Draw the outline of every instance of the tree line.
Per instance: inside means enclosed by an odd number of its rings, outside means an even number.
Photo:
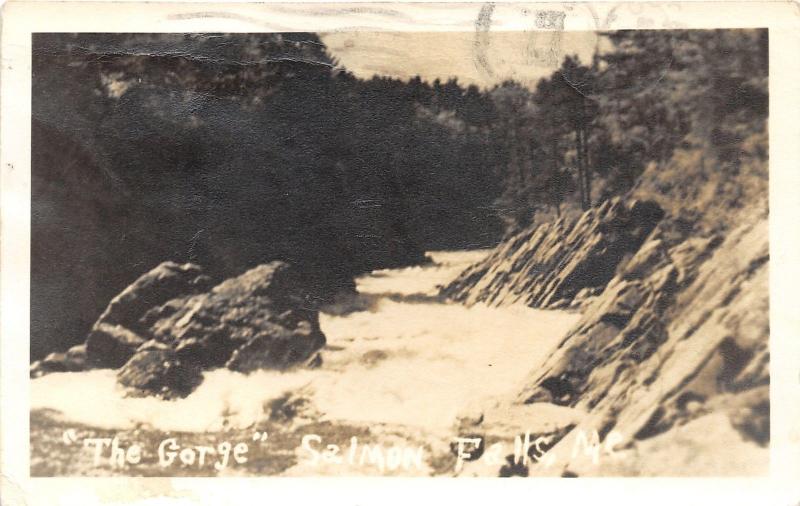
[[[539,217],[585,209],[634,187],[647,167],[667,161],[673,152],[696,139],[710,139],[719,159],[735,165],[741,141],[766,119],[767,31],[730,31],[638,31],[606,33],[611,48],[587,63],[567,55],[559,69],[532,89],[510,80],[488,89],[449,80],[400,79],[378,76],[362,80],[341,67],[316,34],[35,34],[33,42],[32,207],[32,358],[56,340],[60,347],[79,342],[109,299],[142,273],[165,259],[199,262],[218,276],[237,274],[253,264],[279,258],[298,266],[321,293],[351,287],[355,273],[422,262],[425,250],[485,247],[495,244],[503,234]]]
[[[656,173],[667,165],[676,149],[697,149],[708,155],[711,174],[726,165],[737,168],[744,140],[765,131],[768,101],[768,40],[766,30],[634,30],[603,33],[610,43],[610,49],[594,56],[591,62],[581,62],[574,56],[565,57],[560,68],[531,90],[509,81],[489,91],[505,120],[496,136],[507,139],[503,191],[498,200],[506,205],[506,221],[514,226],[527,224],[537,212],[559,215],[562,205],[583,211],[615,195],[625,194],[639,184],[646,169]]]

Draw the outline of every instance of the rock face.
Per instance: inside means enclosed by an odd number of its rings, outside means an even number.
[[[574,428],[559,438],[552,449],[556,465],[531,467],[530,475],[580,476],[619,474],[730,474],[765,471],[752,463],[766,458],[769,439],[769,407],[768,224],[765,210],[753,209],[741,215],[737,227],[726,234],[676,240],[670,219],[663,220],[629,259],[622,259],[605,287],[573,286],[558,293],[560,273],[579,256],[559,252],[558,241],[546,242],[556,224],[529,232],[527,241],[521,235],[500,246],[493,256],[496,263],[486,262],[466,272],[454,286],[465,287],[456,292],[460,300],[469,301],[548,303],[580,289],[572,301],[582,308],[582,318],[543,364],[537,364],[516,399],[516,404],[555,404],[586,413]],[[617,455],[598,465],[584,454],[573,452],[580,439],[595,432],[603,445],[612,432]],[[538,275],[524,255],[537,258],[537,265],[559,263],[538,252],[542,245],[564,263],[554,276]],[[568,230],[562,249],[572,251],[572,245],[596,242],[593,232],[582,243]],[[471,291],[465,288],[468,277],[482,271]],[[507,266],[495,264],[505,257],[517,259]],[[751,456],[747,458],[733,456],[744,452]],[[587,219],[587,213],[572,230]]]
[[[166,262],[145,274],[113,299],[88,336],[85,346],[85,364],[77,364],[55,356],[34,364],[30,374],[37,375],[58,370],[81,370],[84,366],[118,368],[118,382],[135,395],[153,394],[168,397],[186,396],[202,381],[202,370],[220,367],[245,372],[261,369],[284,369],[313,359],[315,352],[326,343],[320,328],[317,310],[308,308],[306,292],[288,264],[277,261],[257,266],[241,275],[214,286],[198,265]]]
[[[148,309],[159,306],[172,299],[188,294],[196,293],[210,287],[211,281],[209,277],[203,275],[200,267],[192,264],[179,265],[173,262],[164,262],[139,278],[113,299],[93,327],[86,341],[87,358],[93,366],[116,368],[121,367],[147,339],[143,336],[148,334],[147,324],[142,324],[139,320]]]
[[[599,431],[602,438],[614,429],[621,436],[620,447],[634,448],[638,444],[706,416],[719,415],[739,433],[739,437],[764,447],[769,441],[768,261],[767,220],[762,217],[743,224],[724,237],[689,240],[668,249],[656,233],[596,300],[587,306],[582,320],[542,368],[534,372],[518,400],[525,402],[547,401],[584,409],[590,414],[579,427]],[[577,474],[596,474],[600,471],[576,462],[565,465]],[[573,442],[569,437],[562,444],[565,449]],[[695,436],[699,441],[704,436],[699,431]],[[703,423],[695,424],[703,431]]]
[[[225,281],[208,292],[175,299],[147,311],[140,320],[158,341],[172,344],[180,357],[200,364],[203,368],[224,367],[245,372],[263,368],[282,369],[306,360],[326,342],[319,326],[318,311],[306,307],[303,292],[287,263],[273,262],[253,268],[240,276]]]
[[[165,344],[153,340],[141,346],[124,366],[118,371],[117,378],[119,384],[127,388],[130,394],[136,396],[154,394],[167,398],[176,397],[183,397],[187,395],[202,382],[202,374],[199,364],[191,360],[182,360],[173,348]]]
[[[87,366],[86,349],[86,344],[74,346],[64,353],[55,352],[48,355],[43,359],[32,363],[30,369],[30,376],[34,378],[53,372],[71,372],[84,370]]]
[[[206,290],[211,287],[211,279],[203,274],[199,266],[187,263],[182,265],[172,262],[165,262],[139,278],[113,299],[100,317],[98,322],[103,324],[127,326],[133,330],[138,330],[142,328],[138,323],[138,318],[149,308],[160,305],[174,298],[190,293],[194,293]]]
[[[602,288],[614,275],[617,267],[622,260],[635,252],[663,216],[661,209],[654,203],[636,200],[627,204],[616,197],[595,209],[588,210],[576,221],[572,222],[562,219],[555,222],[529,228],[501,244],[489,257],[465,271],[460,277],[442,290],[442,294],[453,300],[470,305],[480,302],[492,305],[523,303],[533,307],[562,308],[568,306],[577,295]]]

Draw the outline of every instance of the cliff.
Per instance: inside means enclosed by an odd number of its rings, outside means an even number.
[[[544,434],[553,463],[505,467],[504,474],[584,476],[590,475],[741,474],[766,471],[769,419],[768,225],[766,208],[753,206],[738,214],[731,230],[723,233],[676,238],[676,223],[668,217],[649,229],[647,223],[628,222],[627,234],[608,234],[607,223],[630,220],[640,203],[613,201],[587,212],[571,225],[558,222],[531,228],[501,244],[487,260],[466,270],[442,292],[464,303],[510,304],[523,302],[534,307],[570,307],[581,310],[582,318],[541,364],[531,364],[532,372],[507,407],[529,406],[530,422],[547,413],[546,404],[572,408],[574,420]],[[591,439],[596,430],[600,464],[576,449]],[[469,430],[490,432],[494,429],[481,421],[492,418],[486,412],[470,418]]]
[[[576,296],[600,289],[614,276],[615,270],[621,261],[635,252],[663,216],[663,212],[655,203],[637,200],[627,203],[615,197],[597,208],[589,210],[574,221],[563,219],[526,229],[502,243],[483,261],[472,266],[442,290],[442,294],[453,300],[470,305],[480,302],[492,305],[522,303],[534,307],[563,307],[570,304]]]

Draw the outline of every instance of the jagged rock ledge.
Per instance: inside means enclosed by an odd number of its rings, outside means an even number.
[[[562,221],[530,228],[500,245],[486,260],[468,269],[442,292],[467,304],[481,302],[498,305],[522,302],[536,307],[580,307],[583,317],[542,364],[531,364],[532,371],[512,403],[531,406],[531,421],[542,414],[535,406],[558,405],[584,414],[552,443],[552,453],[559,456],[558,465],[526,468],[519,473],[533,476],[662,475],[666,472],[679,475],[736,475],[767,472],[769,418],[768,211],[755,206],[741,212],[736,227],[723,235],[676,238],[672,221],[659,215],[654,208],[615,200],[582,215],[573,226]],[[600,466],[574,451],[576,439],[596,431],[602,443],[613,431],[617,458],[603,461]],[[485,422],[470,427],[470,431],[491,433]],[[488,413],[470,415],[476,420],[491,419]],[[588,276],[590,268],[601,271]]]
[[[584,306],[582,319],[543,365],[532,372],[518,398],[519,403],[550,402],[583,410],[589,415],[553,451],[567,452],[579,431],[597,430],[602,439],[613,430],[619,435],[618,448],[625,449],[629,461],[611,462],[612,469],[588,465],[586,461],[566,462],[559,471],[580,475],[603,474],[658,474],[681,459],[695,459],[706,464],[693,467],[687,464],[672,473],[738,474],[767,471],[763,465],[769,438],[769,384],[768,249],[766,217],[752,217],[724,237],[693,238],[668,248],[659,228],[596,299]]]
[[[202,380],[202,371],[222,367],[242,372],[264,369],[284,369],[301,363],[311,365],[318,361],[317,351],[326,343],[320,328],[318,311],[307,302],[309,294],[287,263],[276,261],[258,266],[237,277],[228,279],[216,285],[197,265],[165,262],[143,275],[113,299],[93,327],[84,344],[73,347],[65,353],[54,353],[31,365],[31,377],[58,371],[76,371],[92,368],[118,368],[117,381],[133,395],[156,395],[167,398],[187,396]]]
[[[442,296],[470,305],[481,302],[491,305],[523,303],[533,307],[563,308],[569,306],[576,298],[582,299],[602,289],[611,279],[621,261],[636,252],[664,214],[660,207],[652,202],[635,200],[628,203],[615,197],[599,207],[586,212],[573,222],[563,218],[551,223],[533,226],[519,233],[500,245],[483,261],[472,266],[441,291]]]

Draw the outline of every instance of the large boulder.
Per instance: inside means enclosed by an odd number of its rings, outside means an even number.
[[[54,354],[34,364],[30,375],[36,376],[50,372],[76,370],[88,367],[118,368],[118,382],[132,395],[156,395],[167,398],[181,397],[190,393],[202,380],[202,371],[222,367],[245,373],[260,369],[280,369],[315,364],[316,353],[326,342],[320,327],[318,311],[309,304],[309,291],[287,263],[277,261],[257,266],[238,276],[213,286],[197,265],[166,262],[140,277],[113,300],[90,332],[78,358],[62,354]]]
[[[73,346],[66,352],[55,352],[48,355],[43,359],[32,363],[30,369],[30,377],[33,378],[39,377],[52,372],[71,372],[84,370],[87,366],[86,349],[86,344]]]
[[[180,358],[174,349],[162,343],[155,341],[150,341],[141,346],[132,357],[117,373],[117,380],[119,384],[126,388],[129,394],[133,396],[155,395],[168,399],[186,396],[198,386],[202,380],[201,370],[197,364]]]
[[[136,280],[118,295],[113,298],[98,320],[98,324],[121,325],[135,331],[140,330],[139,319],[148,309],[161,305],[172,299],[188,294],[202,292],[211,287],[211,278],[203,274],[202,268],[197,265],[188,263],[182,265],[170,261],[162,263]]]
[[[231,297],[267,297],[274,302],[302,299],[304,293],[294,272],[287,263],[280,261],[275,261],[260,265],[249,270],[240,276],[226,280],[213,288],[212,293],[219,295]]]
[[[319,330],[314,328],[307,322],[302,322],[295,327],[290,329],[276,325],[268,327],[234,351],[226,364],[227,368],[242,372],[250,372],[260,369],[284,369],[290,366],[309,359],[325,342],[324,337]]]
[[[206,293],[173,300],[148,312],[142,321],[157,340],[172,345],[183,356],[207,368],[224,366],[245,372],[263,368],[284,369],[304,361],[325,344],[325,338],[320,329],[318,311],[305,306],[304,290],[297,281],[288,264],[276,261],[258,266],[237,277],[226,280]]]
[[[181,265],[174,262],[164,262],[141,276],[113,299],[92,328],[86,340],[86,350],[88,363],[95,367],[119,368],[129,360],[139,346],[149,339],[149,329],[139,321],[150,308],[158,307],[174,298],[207,290],[211,285],[211,279],[204,274],[200,266],[188,263]]]
[[[85,346],[89,365],[102,368],[117,368],[122,366],[146,340],[138,334],[121,325],[114,325],[98,322],[88,335]]]

